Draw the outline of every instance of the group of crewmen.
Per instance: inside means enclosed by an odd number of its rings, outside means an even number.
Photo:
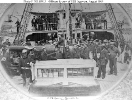
[[[65,53],[66,59],[70,58],[71,59],[81,59],[79,58],[86,59],[94,59],[96,61],[97,65],[98,69],[99,67],[97,78],[101,78],[101,76],[103,80],[104,79],[106,75],[106,66],[109,60],[109,64],[110,70],[109,74],[112,74],[117,75],[117,58],[120,54],[119,50],[118,49],[115,45],[116,45],[116,42],[112,41],[110,43],[106,40],[104,40],[101,44],[98,39],[97,41],[96,39],[96,41],[91,40],[90,42],[86,41],[86,43],[81,43],[83,44],[77,45],[75,44],[73,48],[74,49],[70,51],[70,45],[69,47],[66,51]],[[69,49],[69,52],[68,50]]]
[[[57,30],[57,22],[58,20],[54,17],[56,16],[50,17],[44,16],[46,17],[40,16],[33,16],[33,19],[31,21],[32,27],[36,30]]]
[[[98,69],[97,78],[102,78],[103,80],[106,76],[106,66],[108,63],[109,61],[109,66],[110,72],[109,70],[109,75],[113,75],[112,74],[116,75],[118,74],[117,67],[117,58],[121,55],[122,51],[119,51],[118,47],[117,46],[117,42],[116,42],[112,40],[111,41],[105,40],[102,41],[97,39],[95,40],[92,39],[88,41],[87,40],[77,44],[71,44],[64,46],[63,39],[61,41],[61,38],[59,42],[58,40],[57,47],[55,44],[55,50],[51,51],[52,52],[47,51],[46,47],[44,45],[43,47],[40,51],[35,48],[30,48],[30,45],[29,47],[22,50],[22,53],[19,60],[19,70],[20,74],[22,77],[24,82],[23,83],[24,86],[26,86],[27,82],[30,83],[32,83],[32,79],[31,66],[37,60],[42,60],[44,61],[49,60],[66,59],[94,59],[96,62]],[[10,44],[8,40],[4,43],[4,44],[9,46]],[[128,54],[129,55],[125,58],[129,58],[130,55]],[[122,47],[123,49],[123,46]],[[8,57],[8,54],[7,55]]]
[[[78,44],[74,44],[65,46],[66,47],[58,45],[57,49],[56,47],[54,52],[48,53],[48,52],[45,47],[44,47],[42,51],[33,52],[32,57],[30,57],[30,59],[33,58],[33,54],[36,60],[41,60],[45,61],[47,60],[64,59],[94,59],[96,62],[98,68],[99,68],[97,76],[97,78],[101,78],[104,79],[106,75],[106,66],[108,63],[109,61],[109,66],[110,70],[109,75],[113,74],[116,75],[118,74],[117,69],[117,59],[120,55],[121,53],[116,45],[116,43],[115,41],[111,41],[105,40],[101,42],[98,40],[89,40],[91,41],[86,41],[82,43]]]
[[[120,44],[117,42],[113,40],[109,40],[109,41],[105,39],[106,40],[100,41],[102,40],[94,40],[90,39],[92,40],[88,41],[87,40],[82,42],[83,43],[78,44],[74,44],[66,46],[63,50],[59,49],[56,51],[58,51],[56,56],[58,60],[59,59],[93,59],[95,60],[97,65],[95,66],[99,69],[98,71],[97,78],[102,78],[103,80],[106,76],[106,65],[108,65],[110,70],[108,74],[111,75],[113,74],[116,75],[118,74],[117,67],[117,59],[119,62],[119,58],[121,58],[121,54],[124,58],[124,60],[120,60],[121,63],[125,63],[130,60],[130,54],[128,53],[129,49],[128,48],[129,46],[125,44],[121,43]],[[125,52],[123,55],[123,51],[125,50]]]

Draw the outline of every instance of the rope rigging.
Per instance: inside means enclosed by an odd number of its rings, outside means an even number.
[[[50,12],[50,8],[51,4],[50,2],[49,9],[49,14]]]
[[[115,37],[116,41],[120,42],[121,44],[122,42],[123,44],[124,40],[123,34],[119,26],[118,25],[114,12],[112,8],[112,5],[110,4],[105,4],[106,8],[107,9],[110,20],[115,32]]]
[[[33,3],[26,3],[25,6],[22,17],[21,18],[19,29],[19,31],[16,36],[14,40],[14,43],[18,45],[21,45],[21,42],[24,41],[24,38],[27,27],[30,19],[30,14],[31,16],[30,12],[32,11]]]
[[[25,8],[24,9],[23,14],[20,21],[20,27],[19,32],[16,36],[14,41],[16,41],[20,42],[22,40],[23,42],[25,34],[29,21],[30,17],[30,13],[32,10],[33,4],[31,3],[27,3],[29,4],[25,4]],[[118,24],[116,18],[112,7],[111,4],[105,4],[106,8],[108,12],[108,13],[111,23],[115,30],[116,35],[115,35],[117,39],[118,37],[118,41],[124,41],[124,40],[121,29],[119,27],[117,24]],[[69,29],[72,30],[72,25],[70,25],[71,23],[72,22],[69,16],[68,21],[65,19],[67,18],[62,18],[62,23],[64,27],[66,24],[66,30],[67,28],[67,23],[69,20],[69,26],[70,26]],[[59,7],[59,9],[63,8],[61,9],[65,12],[63,12],[63,17],[65,16],[65,17],[67,16],[65,10],[66,12],[67,7],[65,3],[64,3],[63,7],[61,3],[60,2]],[[76,7],[75,4],[69,4],[69,8],[70,14],[68,15],[71,16],[71,11],[72,9],[71,10],[72,6],[75,11]],[[51,10],[51,2],[49,5],[49,14]],[[80,2],[81,10],[82,12],[83,10],[83,6]],[[70,36],[72,36],[72,31],[70,31]],[[90,8],[89,4],[87,4],[89,8],[90,10]],[[14,12],[14,11],[13,9],[12,16]],[[82,16],[81,14],[81,18],[82,20]],[[75,24],[74,22],[73,24]],[[18,44],[20,44],[19,42]]]

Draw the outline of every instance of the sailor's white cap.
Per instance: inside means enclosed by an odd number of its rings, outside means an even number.
[[[42,49],[46,49],[45,45],[44,47],[43,45]]]
[[[116,43],[114,42],[110,42],[111,45],[114,45]]]
[[[34,48],[33,46],[26,46],[23,48],[30,50]]]
[[[22,53],[26,53],[27,51],[27,49],[23,49],[22,52]]]

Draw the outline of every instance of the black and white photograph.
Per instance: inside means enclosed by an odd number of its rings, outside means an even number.
[[[8,77],[8,81],[14,84],[15,87],[24,92],[34,97],[95,97],[108,92],[120,82],[126,75],[129,71],[130,67],[132,52],[132,32],[131,23],[132,21],[123,10],[120,4],[110,3],[18,3],[12,4],[10,6],[2,16],[0,19],[0,55],[1,65],[0,69],[2,73]]]

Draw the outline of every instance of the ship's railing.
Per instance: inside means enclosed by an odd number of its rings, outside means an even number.
[[[112,25],[109,25],[112,23],[108,22],[99,22],[101,23],[93,22],[94,23],[88,22],[73,22],[71,23],[72,25],[73,30],[74,29],[78,28],[85,29],[109,29],[107,28]],[[66,29],[66,22],[62,23],[50,23],[36,24],[36,28],[32,28],[35,30],[57,30],[62,28]]]
[[[58,23],[41,23],[43,24],[37,24],[35,25],[36,27],[37,28],[33,27],[34,30],[57,30],[58,28]]]

